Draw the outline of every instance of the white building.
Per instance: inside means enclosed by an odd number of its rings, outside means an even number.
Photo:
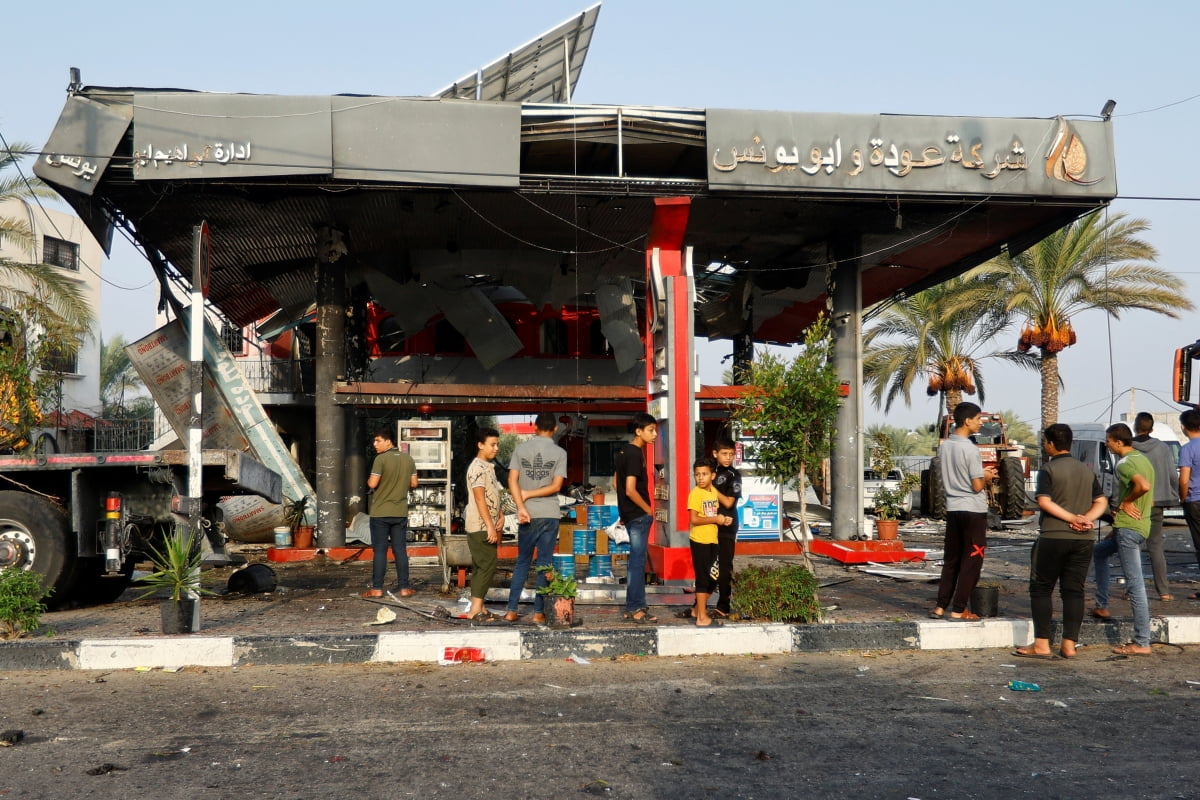
[[[24,222],[33,234],[33,248],[22,248],[0,236],[0,257],[24,263],[46,263],[59,268],[65,277],[79,283],[84,297],[97,319],[92,334],[84,338],[76,352],[63,354],[56,365],[62,370],[62,412],[80,411],[92,416],[99,416],[101,412],[100,387],[100,339],[98,318],[101,298],[101,272],[104,256],[102,248],[78,217],[22,199],[11,199],[0,204],[0,217]],[[0,281],[12,283],[13,276],[0,273]]]

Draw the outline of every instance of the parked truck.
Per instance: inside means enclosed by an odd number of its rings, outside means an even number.
[[[1029,473],[1028,459],[1022,455],[1022,447],[1009,441],[1005,422],[998,414],[983,412],[981,430],[971,439],[979,448],[984,466],[997,469],[998,479],[987,485],[989,511],[1000,519],[1022,519],[1029,501],[1025,483]],[[935,454],[929,469],[922,472],[921,488],[922,508],[933,518],[944,519],[946,511],[945,491],[942,483],[939,457]],[[940,424],[939,441],[943,441],[953,433],[954,424],[952,415],[946,415]]]
[[[191,512],[187,492],[188,452],[182,449],[132,452],[56,454],[30,453],[0,456],[0,568],[17,567],[39,573],[46,587],[54,590],[47,602],[54,606],[111,602],[129,586],[134,564]],[[222,523],[215,508],[222,495],[252,493],[278,504],[281,500],[281,477],[244,452],[208,449],[202,453],[202,518],[207,540],[218,554],[223,551]]]

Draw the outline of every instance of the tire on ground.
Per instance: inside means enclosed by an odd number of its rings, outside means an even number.
[[[929,472],[929,488],[930,502],[928,514],[931,518],[942,520],[946,518],[946,497],[940,469],[940,458],[935,456],[931,462]]]
[[[65,604],[71,597],[75,574],[76,559],[74,542],[69,535],[69,527],[66,515],[47,500],[24,492],[0,491],[0,544],[7,541],[20,554],[15,565],[41,575],[44,585],[53,592],[45,601],[47,606],[53,608]]]
[[[1028,501],[1025,485],[1024,469],[1021,460],[1015,457],[1006,457],[1000,461],[998,469],[1001,495],[1000,501],[1001,509],[1001,514],[1004,519],[1019,519],[1023,517]]]

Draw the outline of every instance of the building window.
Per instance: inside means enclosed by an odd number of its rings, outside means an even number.
[[[78,350],[73,347],[49,347],[42,364],[42,369],[48,372],[64,374],[78,374]]]
[[[228,322],[223,321],[221,326],[220,337],[226,348],[233,354],[242,354],[244,347],[243,329],[235,326]]]
[[[79,245],[76,243],[50,237],[43,237],[43,263],[75,271],[79,271]]]

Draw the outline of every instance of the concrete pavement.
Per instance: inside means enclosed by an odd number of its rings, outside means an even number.
[[[279,586],[269,593],[207,597],[202,601],[202,630],[194,635],[161,636],[156,599],[126,599],[104,606],[47,613],[37,635],[0,644],[0,669],[118,669],[240,666],[250,664],[377,663],[444,660],[448,649],[475,648],[489,661],[717,654],[766,654],[850,650],[946,650],[1011,648],[1033,640],[1026,586],[1032,532],[1016,531],[990,535],[983,579],[997,583],[1001,596],[999,616],[975,623],[926,619],[934,600],[937,562],[887,566],[888,574],[873,574],[872,567],[849,567],[825,558],[815,559],[825,617],[815,624],[767,624],[731,621],[719,629],[700,629],[673,614],[692,602],[683,585],[660,587],[650,595],[658,623],[642,626],[622,620],[620,605],[581,605],[576,610],[583,624],[563,631],[526,624],[531,608],[522,605],[523,622],[480,625],[425,616],[440,607],[456,612],[459,592],[440,594],[440,571],[435,564],[414,564],[413,575],[424,581],[415,597],[392,609],[396,619],[377,625],[381,605],[360,598],[369,576],[369,562],[337,563],[320,557],[312,562],[272,564]],[[1164,646],[1200,644],[1200,602],[1184,599],[1200,589],[1200,575],[1185,526],[1169,526],[1167,550],[1175,601],[1163,604],[1149,587],[1155,639]],[[1113,621],[1086,620],[1079,643],[1100,653],[1132,638],[1130,611],[1118,586],[1114,588]],[[936,523],[910,524],[901,534],[911,547],[929,548],[935,557],[942,535]],[[205,586],[223,588],[230,569],[206,572]],[[785,562],[795,559],[739,556],[739,568],[749,561]],[[244,551],[252,562],[265,561],[262,549]],[[502,603],[491,603],[492,610],[502,613]]]

